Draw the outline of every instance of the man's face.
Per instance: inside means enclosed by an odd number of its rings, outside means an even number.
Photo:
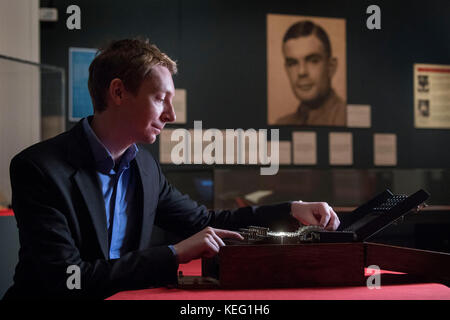
[[[309,103],[313,102],[323,97],[329,92],[331,84],[331,79],[334,74],[336,67],[336,63],[335,59],[328,57],[321,41],[314,35],[290,39],[283,44],[283,51],[285,59],[285,67],[294,93],[298,99],[304,102]]]
[[[167,68],[159,65],[153,67],[150,75],[142,83],[136,95],[129,92],[127,93],[126,104],[124,109],[126,113],[124,116],[128,118],[133,137],[136,142],[147,143],[155,143],[156,137],[161,131],[167,122],[173,122],[176,118],[172,102],[175,92],[174,85],[171,74]]]

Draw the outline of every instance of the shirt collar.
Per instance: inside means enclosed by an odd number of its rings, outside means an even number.
[[[301,120],[301,124],[308,124],[311,117],[311,113],[315,113],[320,112],[320,114],[325,115],[326,115],[328,110],[330,109],[337,103],[338,97],[334,90],[335,89],[331,89],[329,93],[322,102],[319,109],[313,108],[303,102],[300,103],[297,110],[297,115]]]
[[[138,150],[136,144],[131,145],[125,152],[122,156],[120,160],[117,172],[114,171],[115,163],[112,156],[108,150],[99,139],[91,128],[90,123],[92,116],[83,119],[82,122],[83,129],[86,135],[91,149],[94,157],[95,164],[96,170],[104,174],[113,174],[129,168],[130,162],[136,157]]]

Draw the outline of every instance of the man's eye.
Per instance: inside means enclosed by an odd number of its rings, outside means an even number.
[[[291,59],[286,59],[285,64],[286,62],[286,66],[290,67],[295,65],[297,64],[297,60]]]
[[[321,58],[319,57],[313,56],[315,57],[310,57],[308,60],[308,62],[314,63],[315,64],[320,62],[321,60]]]

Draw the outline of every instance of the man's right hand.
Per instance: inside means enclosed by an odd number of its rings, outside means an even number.
[[[194,259],[205,257],[211,257],[217,254],[222,246],[226,246],[225,245],[221,238],[232,238],[240,240],[244,239],[239,233],[227,230],[217,229],[209,227],[178,243],[173,246],[177,255],[179,263],[186,263]]]

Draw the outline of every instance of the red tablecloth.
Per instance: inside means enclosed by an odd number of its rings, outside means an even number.
[[[14,214],[12,210],[8,209],[0,209],[0,216],[13,216]]]
[[[387,285],[383,285],[383,275],[381,275],[381,289],[370,289],[365,286],[343,287],[326,287],[304,288],[280,289],[236,290],[221,290],[217,289],[199,290],[189,290],[160,288],[120,292],[107,299],[112,300],[450,300],[450,288],[444,285],[436,283],[426,283]],[[201,275],[201,267],[200,260],[196,260],[182,266],[181,264],[179,270],[183,271],[184,275]]]

